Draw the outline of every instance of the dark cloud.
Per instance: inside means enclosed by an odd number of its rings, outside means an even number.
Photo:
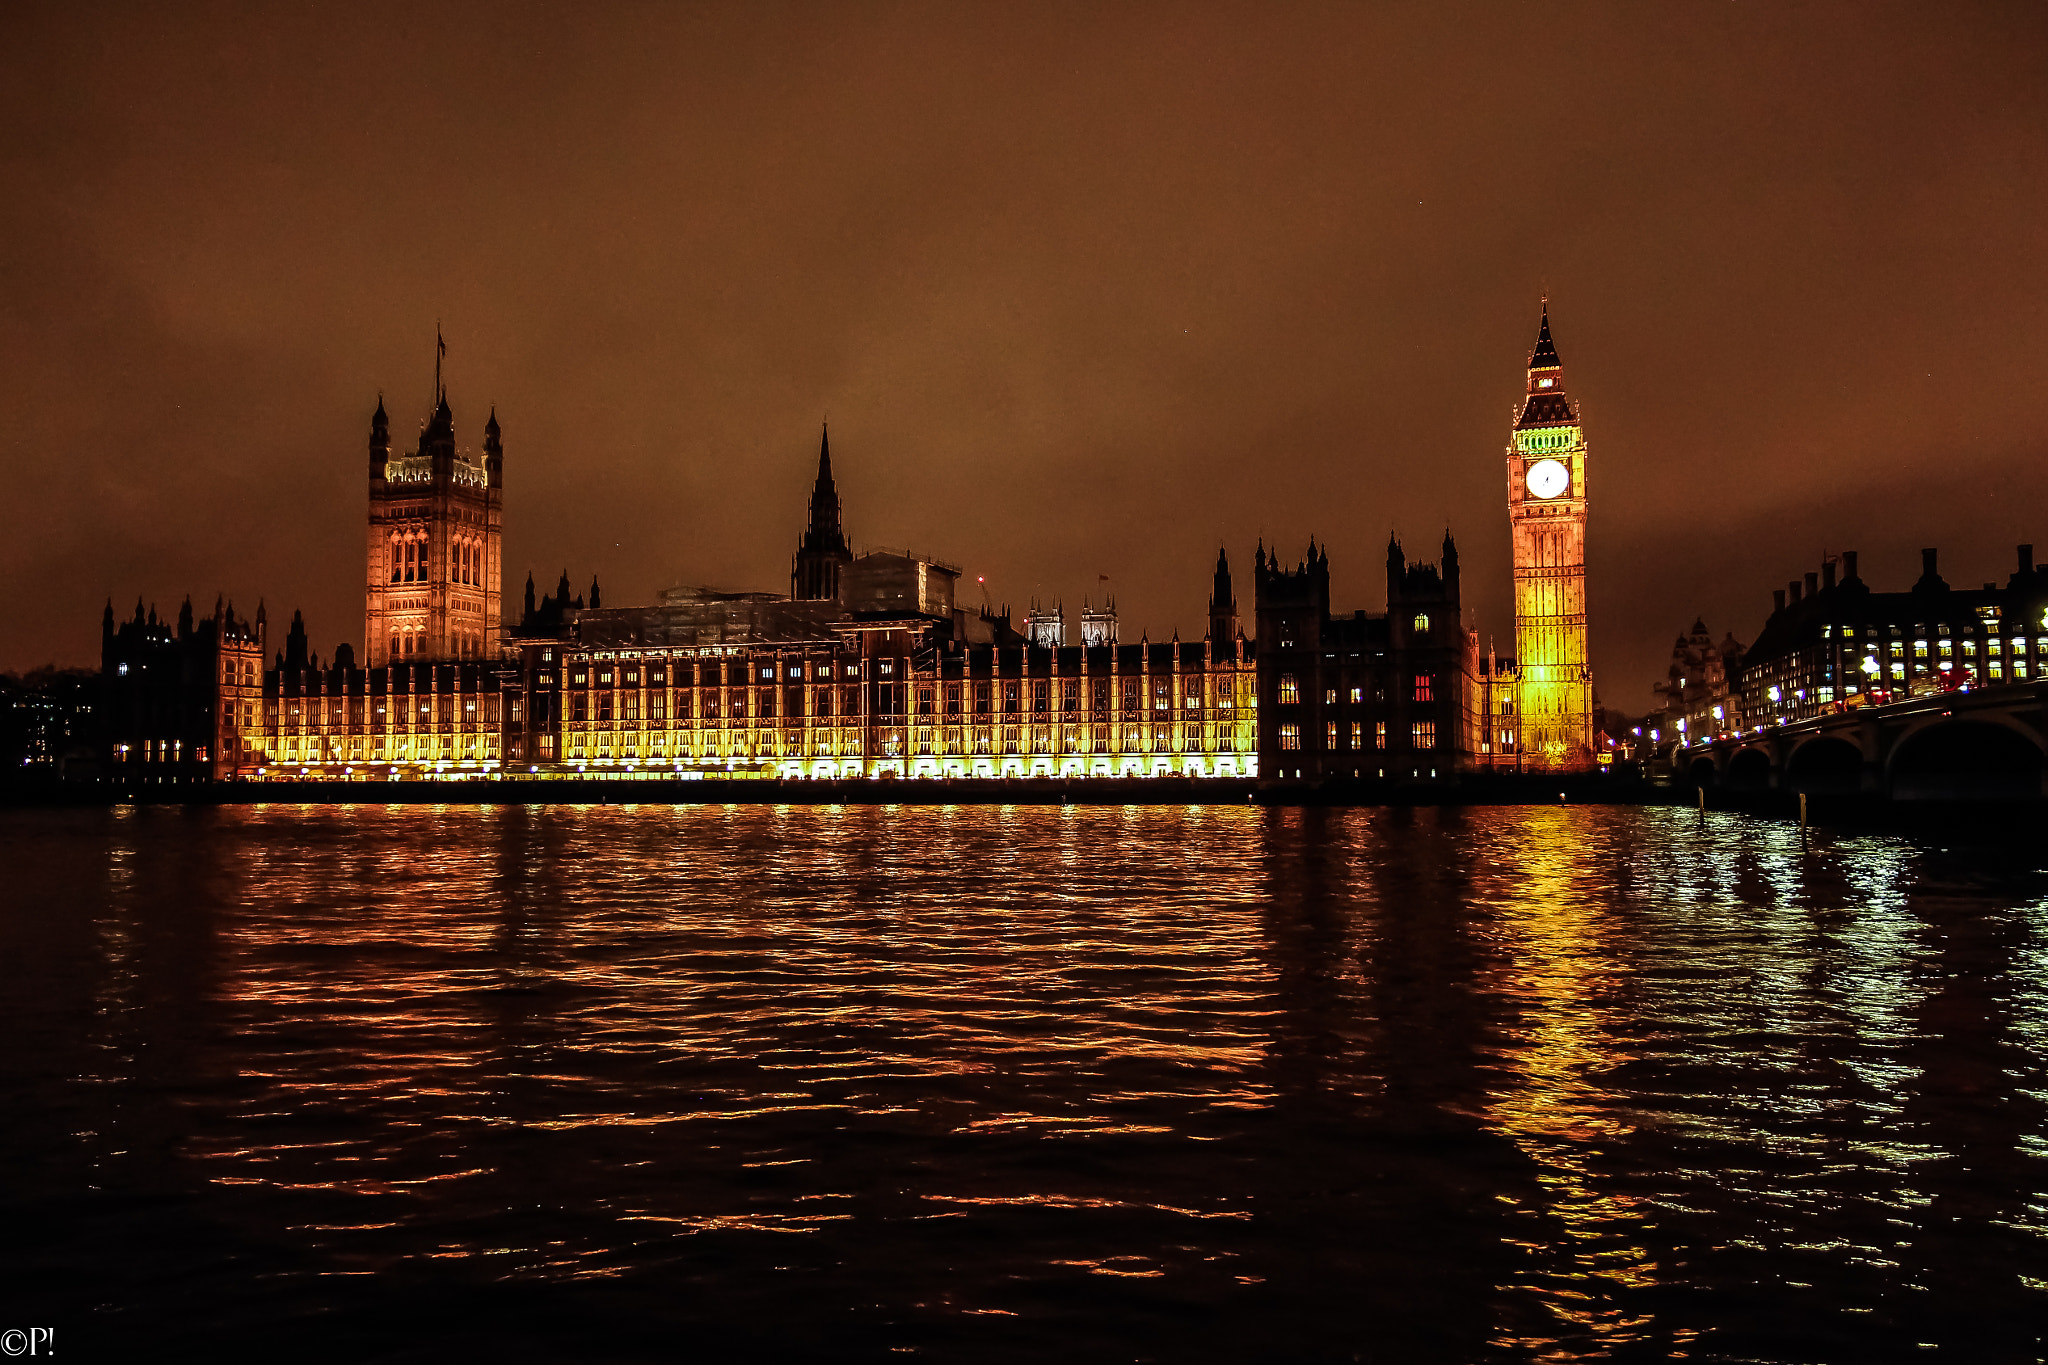
[[[1214,547],[1328,540],[1340,605],[1378,607],[1385,535],[1432,547],[1447,522],[1460,535],[1473,625],[1508,639],[1503,443],[1543,287],[1590,438],[1595,675],[1610,702],[1640,706],[1671,635],[1702,611],[1717,630],[1755,631],[1771,587],[1847,545],[1881,586],[1909,580],[1920,544],[1944,544],[1952,582],[2004,573],[2012,541],[2047,539],[2040,411],[2047,352],[2048,56],[2038,7],[1206,7],[1041,7],[13,8],[0,24],[0,449],[14,474],[0,564],[16,588],[0,668],[92,657],[100,602],[215,593],[303,608],[323,649],[360,633],[364,438],[380,388],[401,431],[426,414],[436,319],[445,325],[459,435],[472,445],[493,402],[506,426],[510,566],[605,576],[608,601],[640,600],[671,581],[785,586],[821,418],[828,414],[851,534],[963,560],[1003,598],[1083,594],[1109,573],[1131,625],[1196,633]]]

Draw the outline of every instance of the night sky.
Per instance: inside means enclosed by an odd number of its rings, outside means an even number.
[[[361,640],[367,425],[381,389],[406,445],[428,413],[438,319],[460,443],[475,447],[493,403],[505,428],[507,591],[601,574],[608,606],[640,602],[676,582],[786,591],[824,419],[855,545],[906,547],[960,562],[1020,612],[1032,595],[1078,602],[1110,576],[1127,636],[1200,635],[1216,547],[1228,546],[1247,618],[1253,545],[1329,543],[1336,608],[1382,610],[1387,534],[1432,559],[1448,523],[1462,552],[1468,625],[1511,649],[1504,446],[1545,289],[1568,379],[1588,422],[1592,657],[1603,701],[1636,712],[1693,615],[1753,639],[1775,586],[1849,547],[1876,588],[1906,587],[1927,544],[1959,587],[2006,575],[2016,541],[2048,542],[2048,12],[2037,5],[1343,6],[748,5],[725,7],[8,7],[0,15],[0,436],[11,492],[0,515],[0,668],[96,661],[101,604],[268,601],[274,625],[303,607],[316,650]]]

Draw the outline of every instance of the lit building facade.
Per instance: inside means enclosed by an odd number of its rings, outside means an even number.
[[[436,403],[414,452],[393,456],[388,420],[381,398],[373,416],[369,446],[369,509],[366,566],[365,661],[371,668],[393,663],[496,657],[499,643],[502,579],[503,446],[494,409],[485,426],[481,458],[456,445],[453,416],[436,365]]]
[[[1477,739],[1474,767],[1480,770],[1494,772],[1518,772],[1524,770],[1524,757],[1520,741],[1519,692],[1521,681],[1514,659],[1499,655],[1491,648],[1476,661]]]
[[[1546,300],[1536,345],[1528,361],[1527,386],[1507,452],[1509,511],[1512,536],[1520,765],[1530,770],[1573,770],[1594,765],[1594,702],[1587,643],[1585,544],[1587,513],[1586,443],[1578,412],[1566,393],[1562,366],[1550,333]]]
[[[2048,668],[2048,575],[2034,565],[2032,545],[2020,545],[2015,569],[2003,586],[1988,582],[1979,589],[1954,589],[1939,575],[1937,550],[1922,550],[1922,573],[1907,592],[1875,593],[1858,575],[1858,555],[1852,550],[1776,590],[1772,615],[1743,658],[1739,684],[1740,715],[1725,729],[1731,732],[1965,688],[2038,683]],[[1712,737],[1688,731],[1688,741]]]

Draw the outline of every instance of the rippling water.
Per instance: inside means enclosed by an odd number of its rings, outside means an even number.
[[[0,813],[3,1328],[51,1325],[65,1358],[558,1359],[1343,1360],[2038,1360],[2048,1324],[2048,885],[2028,863],[1667,809],[1276,810],[1219,808],[267,808]]]

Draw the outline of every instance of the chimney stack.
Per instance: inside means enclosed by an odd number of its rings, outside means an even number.
[[[1930,579],[1938,577],[1937,566],[1938,551],[1934,548],[1923,548],[1923,575]]]
[[[1853,582],[1858,580],[1857,567],[1858,552],[1853,550],[1842,551],[1843,582]]]
[[[1832,589],[1837,585],[1837,568],[1834,560],[1828,560],[1824,562],[1822,573],[1822,583],[1825,588]]]
[[[1805,576],[1805,591],[1808,596],[1816,595],[1819,588],[1819,575],[1815,572],[1807,572]]]
[[[1786,605],[1786,590],[1782,589],[1773,590],[1774,606],[1774,614],[1784,611]]]
[[[2018,558],[2019,572],[2023,575],[2031,574],[2034,568],[2033,559],[2033,546],[2029,544],[2020,544],[2018,548]]]
[[[1796,578],[1788,582],[1789,603],[1796,604],[1801,601],[1803,584],[1800,579]]]

